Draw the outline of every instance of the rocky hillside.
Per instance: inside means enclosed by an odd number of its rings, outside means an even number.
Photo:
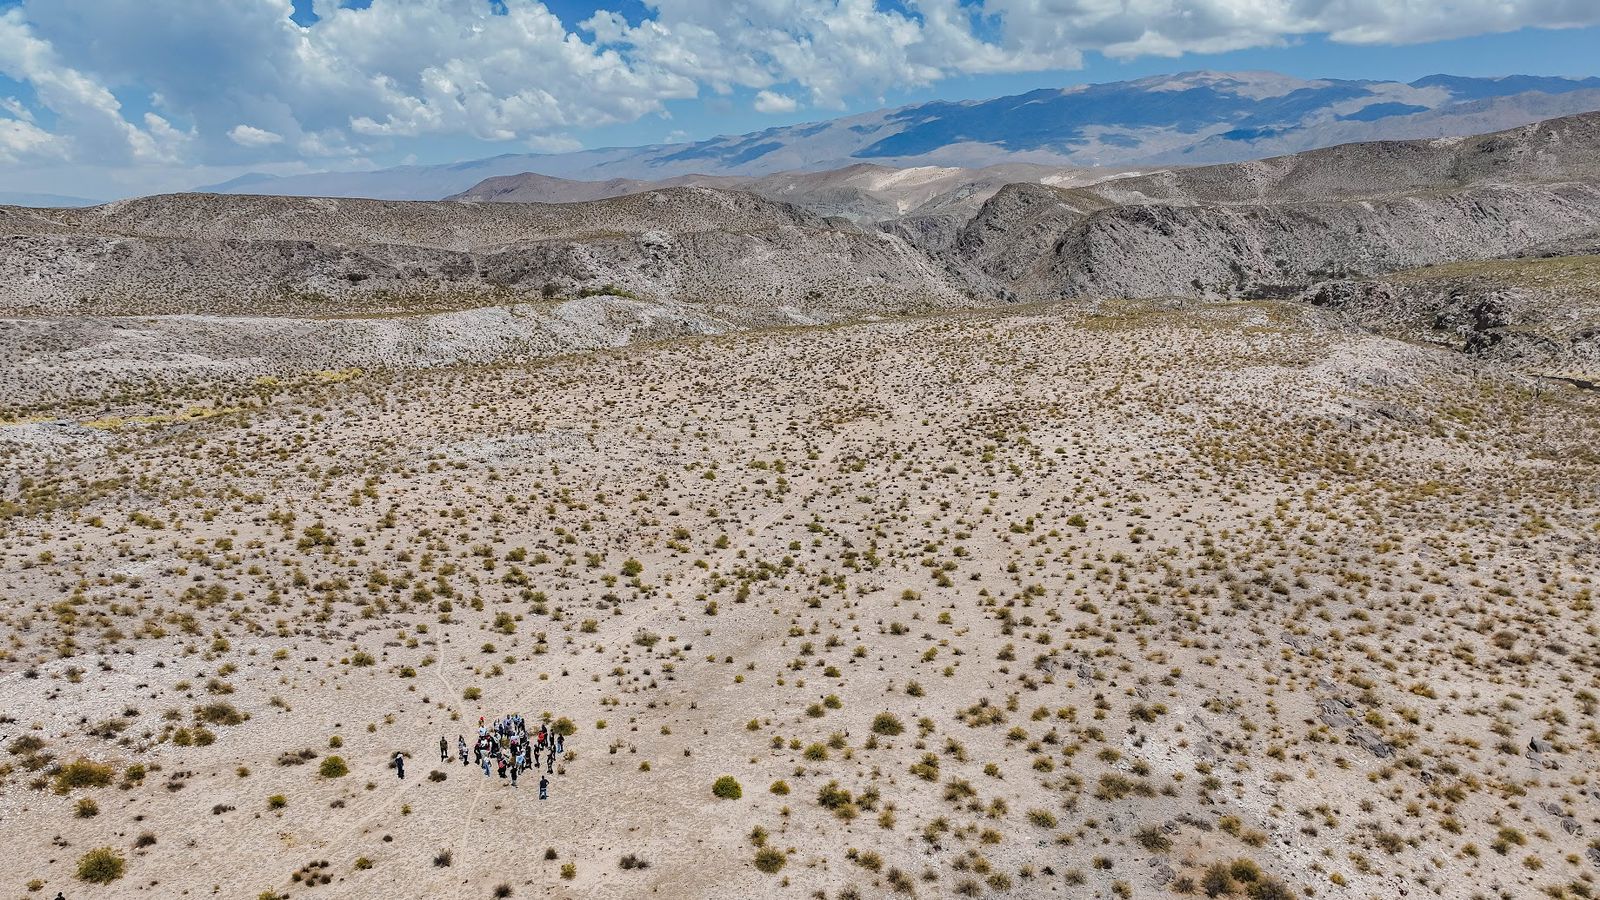
[[[846,227],[795,207],[746,194],[698,188],[676,188],[581,204],[468,204],[201,195],[161,196],[79,210],[0,209],[0,309],[13,314],[149,314],[170,313],[340,315],[456,308],[522,301],[547,302],[593,294],[700,303],[753,322],[958,303],[964,299],[921,252],[892,236]]]
[[[1323,282],[1306,291],[1302,298],[1312,304],[1345,311],[1364,327],[1418,342],[1433,343],[1505,363],[1522,370],[1592,386],[1600,383],[1600,254],[1506,259],[1446,264],[1374,278]]]
[[[1029,299],[1153,296],[1283,295],[1332,277],[1366,276],[1437,263],[1512,255],[1534,245],[1600,233],[1600,114],[1589,114],[1462,140],[1351,145],[1274,160],[1151,174],[1069,189],[1015,184],[1001,190],[966,222],[943,217],[894,223],[892,230],[957,268],[978,290]]]
[[[1484,351],[1539,372],[1590,372],[1597,347],[1592,311],[1574,305],[1570,284],[1533,276],[1533,261],[1510,273],[1543,286],[1506,292],[1475,275],[1467,282],[1393,273],[1521,256],[1573,257],[1596,253],[1600,227],[1600,113],[1465,139],[1352,145],[1265,161],[1142,174],[1071,187],[1025,181],[990,190],[965,171],[880,169],[769,178],[746,184],[765,193],[862,212],[871,206],[926,209],[871,229],[747,191],[681,186],[576,203],[488,202],[528,190],[567,190],[546,180],[503,185],[500,195],[467,202],[416,202],[198,195],[154,197],[84,209],[0,209],[0,314],[32,320],[6,327],[25,355],[83,351],[85,378],[154,360],[217,360],[220,348],[237,345],[310,367],[399,366],[540,355],[667,336],[1024,301],[1092,303],[1116,298],[1299,299],[1344,309],[1365,326]],[[188,315],[139,325],[81,318]],[[122,347],[107,358],[87,347]]]

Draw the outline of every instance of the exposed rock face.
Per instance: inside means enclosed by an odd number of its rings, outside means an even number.
[[[1001,190],[969,221],[952,233],[947,223],[900,224],[892,230],[956,264],[980,288],[1035,299],[1137,296],[1293,295],[1311,283],[1333,277],[1369,275],[1443,262],[1510,255],[1600,232],[1600,115],[1590,114],[1467,139],[1352,145],[1273,160],[1153,174],[1070,189],[1014,184]]]
[[[1302,299],[1317,305],[1342,310],[1361,325],[1412,340],[1436,343],[1512,365],[1522,370],[1589,383],[1600,381],[1600,255],[1581,255],[1457,263],[1365,279],[1328,281],[1317,284],[1302,293]]]

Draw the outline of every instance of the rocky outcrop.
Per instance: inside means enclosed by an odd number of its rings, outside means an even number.
[[[1444,262],[1485,259],[1571,244],[1600,232],[1600,114],[1590,114],[1468,139],[1349,146],[1274,160],[1147,175],[1065,190],[1037,184],[1004,187],[958,230],[925,221],[897,224],[892,233],[916,241],[957,270],[980,292],[1037,300],[1173,296],[1295,296],[1311,284],[1336,277],[1368,276]]]
[[[1343,311],[1362,327],[1420,342],[1433,343],[1504,363],[1529,372],[1591,383],[1600,377],[1600,254],[1506,259],[1444,265],[1367,279],[1346,279],[1321,282],[1305,290],[1299,298],[1315,305]]]

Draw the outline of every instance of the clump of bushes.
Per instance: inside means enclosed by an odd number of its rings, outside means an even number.
[[[112,766],[92,762],[88,759],[80,758],[62,766],[55,775],[54,788],[56,793],[65,794],[74,789],[92,787],[102,787],[110,785],[116,773]]]
[[[720,799],[735,800],[742,798],[742,787],[734,777],[727,775],[717,778],[712,787],[712,794]]]
[[[80,859],[76,874],[77,878],[90,883],[107,884],[122,877],[125,870],[125,859],[111,847],[101,847],[89,851]]]
[[[774,874],[784,867],[787,860],[786,854],[777,848],[766,846],[757,850],[754,859],[754,865],[759,871],[769,874]]]

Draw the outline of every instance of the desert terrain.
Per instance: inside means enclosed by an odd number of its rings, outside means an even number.
[[[1273,160],[1147,173],[1087,184],[888,185],[870,168],[846,196],[825,179],[771,178],[758,193],[688,183],[562,204],[497,201],[575,186],[511,180],[456,203],[175,194],[78,209],[0,208],[0,701],[0,896],[22,898],[877,897],[1591,898],[1600,888],[1600,636],[1594,612],[1600,527],[1600,113],[1469,138],[1348,145]],[[436,751],[511,713],[557,729],[563,752],[517,784]],[[868,222],[833,215],[844,209],[912,211]]]
[[[1593,578],[1600,539],[1600,406],[1594,393],[1351,328],[1332,311],[1263,301],[1020,308],[672,340],[525,363],[341,373],[227,383],[176,413],[133,395],[96,418],[5,426],[3,567],[4,819],[11,849],[0,869],[6,895],[87,897],[896,896],[1588,897],[1600,858]],[[510,711],[572,725],[548,798],[433,756],[437,743]],[[95,852],[121,876],[97,886],[74,876]],[[741,787],[733,800],[712,794],[723,775]],[[396,751],[411,757],[404,780],[387,766]]]

